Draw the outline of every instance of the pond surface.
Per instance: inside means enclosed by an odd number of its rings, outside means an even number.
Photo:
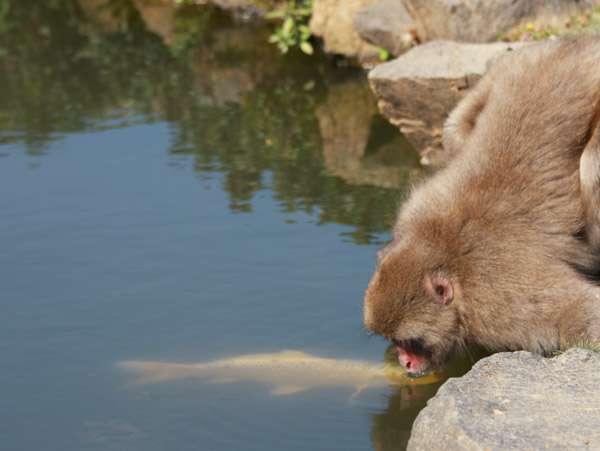
[[[361,320],[362,296],[373,268],[375,251],[382,242],[407,184],[420,175],[415,157],[399,134],[378,117],[363,74],[321,57],[281,56],[265,44],[269,32],[264,27],[235,23],[213,10],[154,6],[111,0],[109,9],[98,8],[100,0],[0,3],[0,204],[0,253],[2,314],[0,318],[0,434],[3,450],[295,450],[387,450],[404,448],[413,419],[438,386],[380,387],[354,394],[348,387],[316,388],[277,397],[260,381],[215,384],[195,378],[140,385],[116,366],[122,360],[199,362],[244,354],[294,349],[325,357],[383,362],[386,343],[363,332]]]

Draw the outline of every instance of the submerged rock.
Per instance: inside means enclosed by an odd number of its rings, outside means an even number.
[[[322,38],[325,52],[338,54],[357,59],[363,63],[368,64],[377,60],[378,49],[362,39],[354,28],[354,21],[357,14],[364,7],[372,4],[377,0],[313,0],[313,12],[310,24],[311,31],[316,36]]]
[[[581,349],[572,349],[557,357],[549,359],[526,352],[500,353],[481,360],[465,376],[447,381],[421,412],[415,421],[408,446],[408,451],[457,449],[468,450],[575,449],[600,449],[600,354]]]
[[[584,11],[598,4],[598,0],[447,0],[404,0],[407,9],[417,24],[419,37],[423,40],[446,39],[473,42],[486,42],[496,40],[501,33],[518,24],[528,21],[542,21],[547,24],[553,24],[566,21],[570,16]]]
[[[447,41],[435,41],[414,48],[393,61],[378,66],[369,73],[370,85],[377,98],[380,111],[390,122],[398,127],[415,148],[422,156],[422,163],[436,165],[444,162],[445,157],[441,147],[441,137],[443,124],[448,114],[470,87],[474,86],[487,69],[488,65],[494,58],[523,44],[494,43],[490,44],[470,44]]]
[[[401,1],[395,0],[381,0],[360,10],[356,16],[354,22],[356,30],[362,39],[376,46],[388,50],[391,54],[396,56],[401,54],[415,44],[416,33],[414,22]]]

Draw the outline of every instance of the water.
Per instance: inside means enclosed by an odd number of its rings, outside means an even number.
[[[216,384],[193,380],[136,386],[115,364],[128,359],[196,362],[242,354],[297,349],[328,357],[382,361],[386,343],[363,333],[361,322],[362,294],[372,270],[375,251],[387,238],[387,230],[407,184],[420,174],[415,158],[397,132],[378,117],[363,75],[322,57],[280,56],[265,44],[268,29],[233,22],[213,10],[148,6],[112,0],[110,11],[96,9],[101,0],[0,2],[0,212],[1,315],[0,320],[0,434],[3,450],[128,450],[403,449],[414,417],[437,387],[374,388],[354,398],[348,389],[317,389],[290,396],[272,396],[262,383]]]

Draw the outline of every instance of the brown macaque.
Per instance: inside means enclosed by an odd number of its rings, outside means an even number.
[[[449,165],[415,188],[398,213],[391,243],[379,252],[376,270],[367,289],[364,302],[364,322],[367,329],[395,342],[400,363],[414,375],[442,365],[450,355],[473,343],[489,350],[527,350],[544,354],[583,341],[600,340],[600,142],[600,37],[587,37],[532,45],[499,59],[480,82],[450,114],[444,132],[444,146],[454,156]]]

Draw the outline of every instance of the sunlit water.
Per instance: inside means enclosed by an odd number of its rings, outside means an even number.
[[[378,387],[355,395],[348,387],[320,388],[277,397],[260,380],[218,385],[194,378],[140,386],[116,366],[122,360],[156,360],[172,362],[199,362],[242,354],[297,349],[325,357],[383,362],[386,343],[363,332],[361,321],[362,294],[372,270],[376,248],[387,239],[386,232],[406,185],[419,174],[414,158],[397,132],[378,118],[363,75],[316,57],[280,57],[266,45],[265,29],[231,23],[212,11],[138,10],[125,1],[112,1],[117,17],[94,11],[95,1],[15,2],[1,20],[0,144],[0,256],[2,313],[0,317],[0,448],[8,450],[238,450],[403,449],[414,417],[437,386]]]

